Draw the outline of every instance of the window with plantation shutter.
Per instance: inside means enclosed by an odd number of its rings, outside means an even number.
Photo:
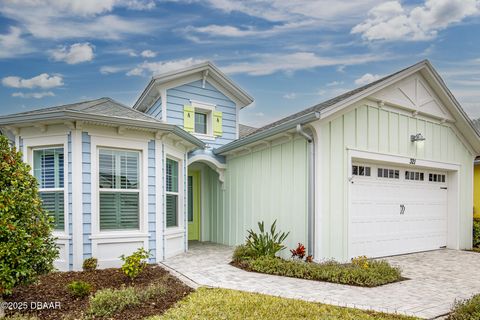
[[[179,166],[177,161],[167,158],[166,161],[166,223],[167,227],[174,227],[178,226],[178,208],[179,196],[178,187],[179,181],[178,172]]]
[[[130,229],[139,229],[139,198],[140,194],[139,177],[139,152],[135,151],[126,151],[106,149],[99,149],[99,190],[100,230],[107,230]]]
[[[37,149],[33,151],[33,172],[39,184],[39,193],[43,207],[53,219],[54,230],[64,230],[64,225],[65,221],[64,214],[64,148],[49,148],[47,149]]]

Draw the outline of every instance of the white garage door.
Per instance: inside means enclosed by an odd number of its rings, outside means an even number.
[[[364,255],[368,257],[378,257],[415,252],[437,249],[446,246],[447,240],[447,176],[446,172],[431,170],[419,170],[385,165],[362,163],[353,163],[352,171],[351,199],[349,217],[349,256],[354,257]]]

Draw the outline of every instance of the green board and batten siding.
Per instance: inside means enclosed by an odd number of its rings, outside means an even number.
[[[228,158],[225,180],[225,190],[222,190],[221,185],[218,181],[218,174],[208,168],[204,183],[205,193],[203,212],[207,212],[205,227],[203,238],[215,242],[231,245],[235,245],[243,243],[247,234],[247,230],[252,228],[258,231],[257,222],[262,221],[269,227],[276,218],[279,231],[291,232],[285,243],[290,249],[300,242],[305,244],[307,240],[307,144],[304,138],[296,137],[293,140],[276,144],[267,148],[246,154]],[[288,255],[288,249],[284,253]]]
[[[322,149],[318,158],[321,163],[321,201],[322,221],[320,233],[320,243],[322,256],[343,260],[347,255],[348,228],[347,195],[347,148],[394,154],[420,159],[457,163],[461,165],[460,174],[460,228],[467,228],[471,226],[472,202],[472,170],[473,156],[451,128],[446,125],[420,119],[392,111],[364,105],[358,107],[338,117],[320,124],[319,128],[320,142]],[[410,135],[422,132],[426,139],[422,144],[411,143],[409,139]],[[461,232],[460,247],[468,247],[471,240],[468,232]]]

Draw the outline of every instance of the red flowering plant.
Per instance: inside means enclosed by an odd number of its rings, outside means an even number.
[[[293,249],[289,251],[292,253],[292,258],[297,258],[301,260],[305,257],[306,253],[306,250],[304,245],[300,243],[298,243],[298,245],[296,249]]]

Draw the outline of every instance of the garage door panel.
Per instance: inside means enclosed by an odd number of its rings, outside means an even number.
[[[377,257],[436,249],[446,245],[447,225],[447,196],[446,183],[436,183],[428,181],[412,181],[404,179],[406,169],[394,168],[400,171],[399,178],[379,178],[374,165],[360,164],[372,167],[372,176],[366,177],[354,177],[350,192],[349,241],[349,253],[351,257],[362,255]],[[428,171],[424,171],[424,177],[428,178]]]

